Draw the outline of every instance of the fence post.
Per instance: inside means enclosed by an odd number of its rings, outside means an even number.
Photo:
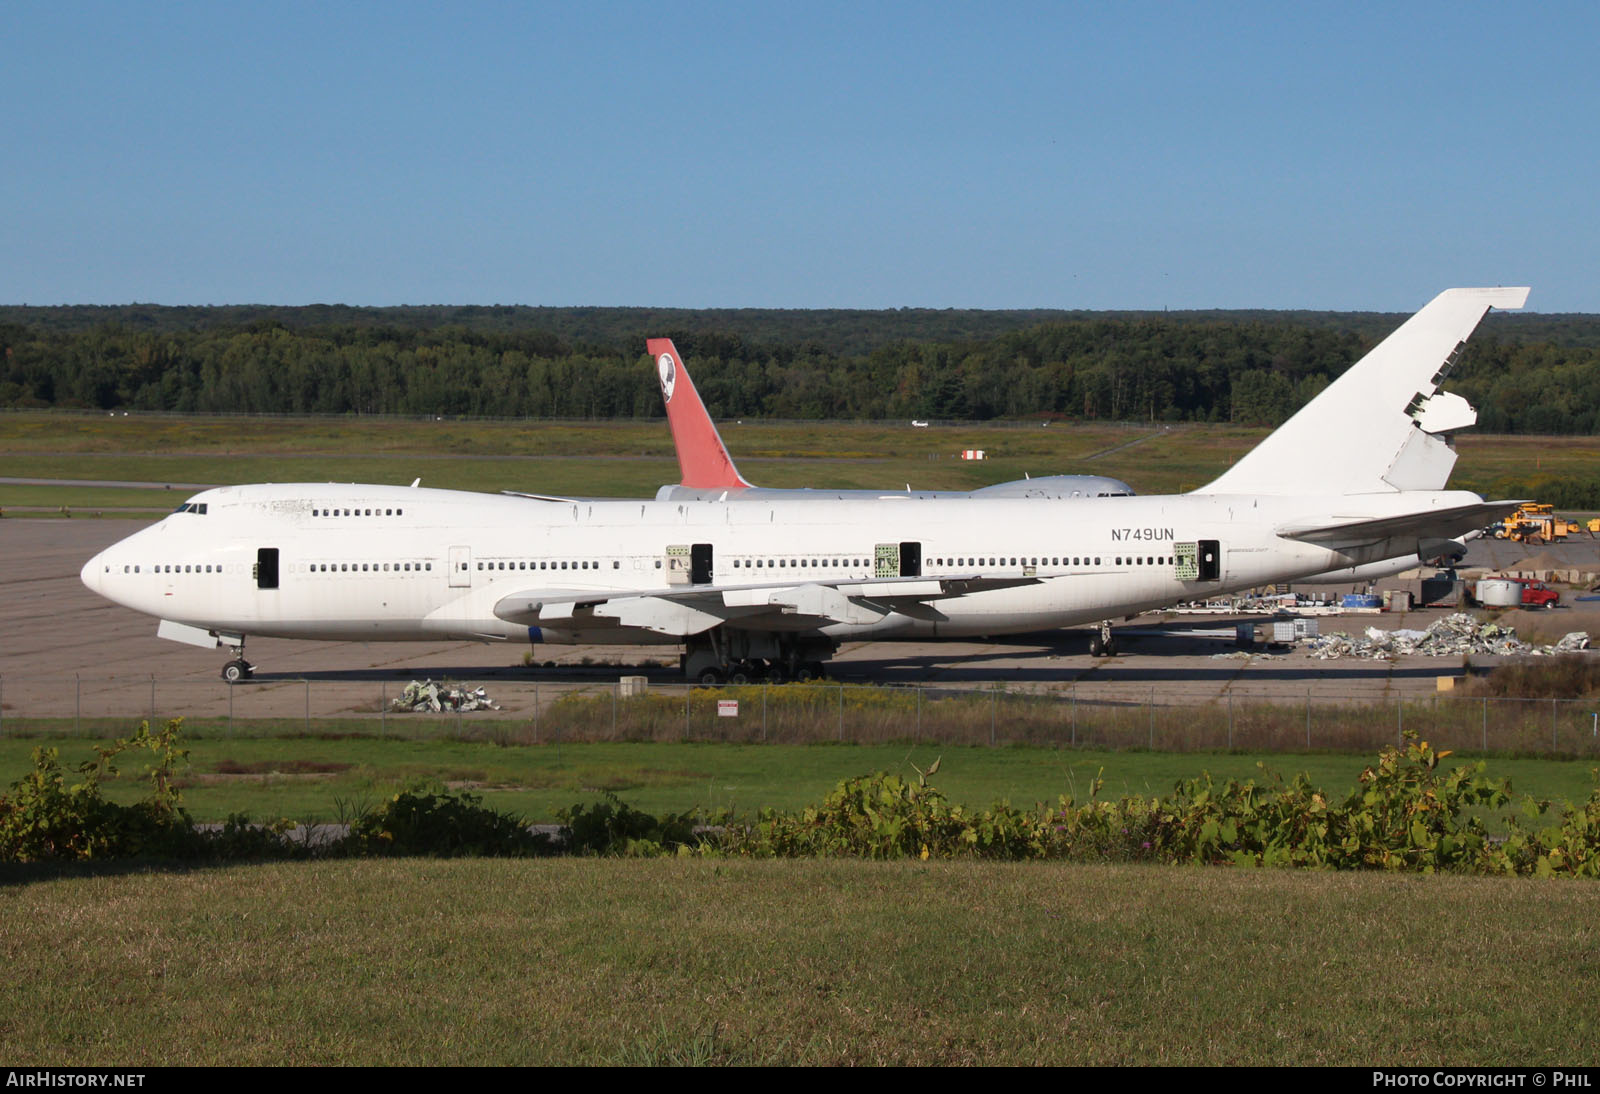
[[[1306,698],[1305,718],[1306,736],[1306,746],[1309,750],[1311,746],[1311,690],[1308,686]]]
[[[3,724],[4,720],[3,709],[3,674],[0,674],[0,736],[3,736]]]
[[[1396,743],[1397,747],[1403,746],[1403,698],[1397,696],[1397,734]]]
[[[1152,752],[1154,749],[1154,742],[1155,720],[1154,713],[1155,691],[1154,687],[1152,686],[1148,703],[1149,727],[1149,747]]]
[[[1482,747],[1485,752],[1487,751],[1487,695],[1482,700]]]
[[[228,731],[230,738],[233,734],[234,728],[234,685],[228,684],[226,688],[228,699]]]
[[[81,676],[75,672],[75,734],[81,733]]]
[[[762,714],[761,739],[764,743],[767,739],[767,704],[769,684],[763,682],[762,687]]]
[[[380,738],[386,738],[387,691],[387,682],[385,678],[381,683],[380,704]]]
[[[686,682],[684,686],[685,692],[685,706],[684,739],[687,740],[690,736],[690,700],[692,685]]]
[[[1071,743],[1074,748],[1076,747],[1077,715],[1076,687],[1076,678],[1072,683],[1072,706]]]
[[[989,741],[990,746],[993,747],[996,745],[996,729],[995,720],[992,716],[991,721],[991,729]]]
[[[156,721],[156,680],[153,672],[150,677],[150,720],[152,724]]]
[[[1557,699],[1551,698],[1552,722],[1552,750],[1554,751],[1558,748],[1557,733]]]
[[[305,691],[305,721],[306,731],[309,736],[310,730],[310,683],[309,678],[304,679]]]
[[[534,736],[534,744],[538,746],[539,742],[540,720],[539,722],[540,710],[540,699],[539,692],[536,682],[534,688],[533,722]]]
[[[612,714],[611,723],[612,740],[617,740],[618,709],[618,697],[617,692],[618,688],[614,686],[612,690],[611,699],[611,710]]]
[[[1230,689],[1228,696],[1227,746],[1231,752],[1233,745],[1234,722],[1233,701],[1233,694]]]
[[[991,741],[995,740],[996,730],[998,686],[991,690]]]
[[[837,728],[839,741],[843,742],[843,685],[841,681],[838,688],[838,699],[837,708],[838,724]]]
[[[922,705],[922,689],[920,685],[916,688],[916,717],[914,731],[914,742],[920,742],[920,736]]]

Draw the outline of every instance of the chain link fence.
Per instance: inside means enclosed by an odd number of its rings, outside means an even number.
[[[1491,698],[1452,695],[1359,697],[1236,691],[1205,701],[1148,687],[1064,685],[1038,691],[854,685],[825,682],[715,687],[650,682],[639,695],[625,683],[512,679],[450,680],[452,687],[483,688],[499,710],[396,712],[404,681],[271,678],[232,687],[218,680],[69,676],[0,678],[0,738],[45,734],[120,735],[140,720],[183,718],[190,736],[345,735],[490,739],[510,743],[617,740],[881,743],[895,741],[1177,751],[1371,751],[1411,731],[1443,749],[1600,756],[1600,705],[1590,700]]]

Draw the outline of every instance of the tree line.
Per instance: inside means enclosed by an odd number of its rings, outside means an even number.
[[[209,412],[652,418],[663,414],[654,372],[641,349],[646,335],[674,336],[713,415],[724,418],[985,420],[1042,417],[1085,420],[1206,421],[1268,426],[1281,422],[1405,318],[1374,313],[1148,313],[988,312],[905,309],[884,312],[836,311],[499,308],[168,308],[130,304],[119,308],[0,308],[0,406]],[[1491,315],[1456,366],[1449,384],[1477,406],[1487,431],[1584,434],[1600,431],[1600,317]]]

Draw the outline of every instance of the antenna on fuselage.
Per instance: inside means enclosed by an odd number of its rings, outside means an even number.
[[[410,488],[417,488],[419,485],[422,478],[418,477],[410,484]]]

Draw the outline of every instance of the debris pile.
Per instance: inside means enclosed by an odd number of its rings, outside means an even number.
[[[469,690],[448,684],[436,684],[429,679],[421,682],[413,680],[405,688],[401,696],[391,702],[390,709],[395,712],[468,712],[480,710],[497,710],[502,709],[489,699],[483,687]]]
[[[1405,629],[1389,631],[1369,627],[1362,638],[1333,633],[1323,635],[1307,643],[1309,655],[1320,659],[1359,657],[1387,660],[1406,655],[1454,657],[1470,654],[1542,656],[1583,650],[1589,647],[1589,635],[1584,632],[1571,632],[1553,646],[1538,646],[1518,640],[1514,629],[1491,623],[1480,623],[1466,613],[1456,613],[1435,622],[1423,631]]]

